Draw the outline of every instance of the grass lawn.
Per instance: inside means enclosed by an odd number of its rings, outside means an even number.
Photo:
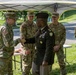
[[[76,75],[76,47],[75,47],[76,45],[74,44],[72,45],[72,48],[67,48],[66,52],[67,51],[67,56],[66,56],[66,59],[67,59],[68,63],[66,62],[66,70],[67,70],[67,75]],[[56,57],[55,57],[55,63],[53,65],[52,75],[59,75],[60,70],[59,70],[59,66]],[[68,64],[69,63],[69,64]]]
[[[70,64],[66,63],[67,75],[76,75],[76,46],[75,48],[76,45],[74,44],[73,43],[71,48],[67,48],[67,54],[66,58],[69,63]],[[60,71],[59,67],[56,56],[55,57],[55,62],[54,62],[52,71],[50,75],[59,75],[59,71]],[[18,62],[16,65],[16,69],[14,69],[14,75],[21,75],[20,64]],[[19,56],[16,57],[17,61],[21,61],[19,60]],[[14,68],[15,68],[15,67],[14,66]],[[30,73],[30,75],[31,75],[31,74]]]

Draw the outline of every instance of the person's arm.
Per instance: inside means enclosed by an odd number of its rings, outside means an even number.
[[[47,33],[46,38],[46,49],[43,61],[42,65],[48,64],[46,63],[50,61],[48,60],[52,60],[51,59],[54,55],[53,48],[55,44],[55,37],[53,33],[51,32],[49,33]]]
[[[31,37],[33,38],[25,39],[24,45],[25,44],[29,43],[30,44],[34,44],[35,42],[35,37]]]
[[[24,41],[27,37],[27,26],[25,22],[21,24],[20,29],[20,41],[22,45],[24,45]]]
[[[11,38],[10,36],[7,28],[5,27],[3,27],[1,31],[2,35],[3,42],[5,47],[14,47],[13,42],[13,38],[12,40],[13,36]]]
[[[5,47],[13,47],[17,45],[17,44],[21,42],[21,39],[19,38],[15,40],[13,40],[13,34],[12,37],[10,36],[11,32],[9,33],[7,28],[5,27],[4,26],[1,30],[2,37],[3,41]]]
[[[17,40],[13,40],[14,42],[14,46],[19,45],[17,44],[22,43],[20,38],[15,39]]]
[[[63,46],[64,42],[65,44],[66,36],[66,30],[64,26],[63,26],[61,38],[62,40],[60,42],[60,46]]]
[[[62,47],[65,42],[66,38],[66,30],[64,26],[62,24],[61,27],[61,32],[60,39],[61,39],[59,44],[55,45],[54,48],[54,52],[55,52],[59,51],[60,47]]]

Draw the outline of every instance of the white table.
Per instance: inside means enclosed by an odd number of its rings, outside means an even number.
[[[67,48],[71,48],[72,46],[73,45],[68,45],[64,44],[63,47],[65,51],[64,50],[65,54],[65,62],[69,64],[66,58],[66,50]]]

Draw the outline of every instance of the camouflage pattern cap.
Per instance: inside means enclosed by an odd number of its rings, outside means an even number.
[[[29,16],[34,16],[34,12],[32,11],[28,11],[27,14]]]
[[[54,13],[53,11],[52,16],[59,16],[59,13],[55,12]]]
[[[5,18],[9,18],[16,19],[16,13],[14,12],[6,12],[5,14]]]

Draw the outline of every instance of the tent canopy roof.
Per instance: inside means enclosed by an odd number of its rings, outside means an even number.
[[[69,1],[65,0],[67,1],[63,0],[62,1],[60,0],[56,1],[58,0],[46,0],[48,1],[40,0],[0,0],[0,10],[32,10],[45,11],[53,12],[55,8],[57,10],[58,10],[59,13],[62,13],[63,11],[73,9],[73,8],[76,9],[76,1],[71,0]]]

